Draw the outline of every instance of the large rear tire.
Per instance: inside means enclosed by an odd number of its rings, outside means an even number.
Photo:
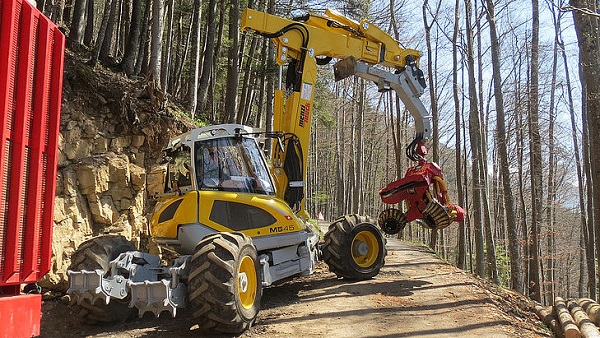
[[[356,215],[344,215],[330,225],[325,237],[323,248],[323,259],[329,267],[330,271],[334,273],[339,277],[354,280],[363,280],[371,278],[377,275],[385,262],[386,250],[385,245],[386,241],[377,227],[366,218],[367,217]]]
[[[116,258],[122,253],[136,250],[135,245],[123,236],[109,235],[93,238],[81,244],[71,257],[71,263],[68,269],[73,271],[86,270],[92,270],[101,269],[107,273],[109,269],[109,263]],[[137,313],[137,309],[128,307],[129,303],[128,299],[120,300],[112,297],[108,306],[101,298],[92,304],[87,299],[78,304],[74,300],[71,304],[76,315],[81,318],[84,323],[91,324],[97,324],[119,322],[124,322],[135,317]]]
[[[196,251],[192,257],[188,282],[188,298],[190,307],[201,331],[211,333],[240,333],[249,328],[255,321],[259,311],[262,294],[262,271],[258,258],[257,251],[250,238],[241,233],[217,233],[206,238],[197,245]]]

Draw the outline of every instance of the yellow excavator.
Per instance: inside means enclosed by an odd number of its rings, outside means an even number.
[[[167,167],[161,192],[150,223],[150,232],[156,242],[180,254],[168,265],[163,265],[159,256],[136,251],[130,242],[119,236],[102,236],[83,243],[73,256],[70,271],[70,292],[81,317],[90,322],[108,322],[147,312],[176,314],[177,309],[189,307],[200,330],[209,332],[240,333],[253,324],[259,311],[263,288],[291,277],[311,275],[318,260],[323,259],[338,277],[355,280],[369,279],[378,274],[386,257],[385,240],[380,230],[369,218],[355,214],[342,216],[330,225],[321,246],[319,235],[308,222],[309,216],[305,208],[305,188],[310,131],[318,65],[330,62],[332,58],[341,59],[334,67],[336,79],[356,75],[375,82],[380,91],[395,90],[414,117],[418,141],[426,139],[431,135],[431,118],[419,99],[425,86],[422,72],[416,67],[420,56],[417,50],[403,48],[397,41],[367,20],[357,22],[329,10],[323,15],[309,15],[293,21],[247,8],[242,15],[241,29],[270,38],[276,46],[276,60],[280,67],[280,87],[275,93],[274,132],[262,132],[247,126],[233,124],[217,125],[196,129],[172,139],[165,147],[164,162]],[[385,229],[397,230],[406,220],[401,213],[387,210],[379,223]],[[263,142],[272,142],[269,162],[258,145]],[[455,216],[445,203],[440,205],[447,221]],[[288,67],[285,88],[282,78],[284,65]],[[435,201],[434,194],[417,197]],[[374,65],[392,68],[388,71]]]

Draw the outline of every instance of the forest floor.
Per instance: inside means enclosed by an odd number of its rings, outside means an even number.
[[[265,289],[257,322],[251,329],[243,333],[241,337],[467,337],[547,337],[552,336],[538,320],[533,311],[534,303],[520,294],[494,286],[441,260],[425,247],[388,238],[386,263],[380,274],[371,280],[356,282],[350,282],[339,279],[321,262],[313,275],[292,280],[277,286]],[[173,319],[168,315],[157,318],[150,316],[129,322],[102,326],[81,325],[66,303],[60,300],[43,302],[41,332],[41,337],[165,337],[198,336],[197,332],[190,328],[193,322],[190,313],[178,310],[178,317]]]

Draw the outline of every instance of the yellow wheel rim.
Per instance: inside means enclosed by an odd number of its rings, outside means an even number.
[[[355,263],[359,266],[363,268],[367,268],[371,266],[376,262],[379,252],[379,245],[376,236],[372,232],[368,231],[360,231],[354,238],[352,242],[352,257]]]
[[[238,269],[238,293],[241,305],[245,310],[250,309],[254,304],[256,296],[257,284],[257,276],[254,262],[252,258],[248,256],[244,256]]]

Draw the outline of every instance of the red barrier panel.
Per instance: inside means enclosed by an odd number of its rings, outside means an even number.
[[[53,214],[56,179],[60,114],[62,95],[63,65],[65,38],[59,29],[26,0],[0,0],[0,232],[0,337],[31,337],[40,333],[41,295],[21,295],[21,285],[38,281],[51,268]]]
[[[0,180],[0,271],[0,294],[11,288],[2,287],[36,282],[50,269],[54,202],[56,179],[57,151],[62,93],[63,65],[65,38],[58,28],[26,0],[0,0]]]
[[[24,295],[8,297],[0,297],[0,337],[14,338],[17,337],[30,337],[38,335],[40,331],[41,309],[41,295]]]

